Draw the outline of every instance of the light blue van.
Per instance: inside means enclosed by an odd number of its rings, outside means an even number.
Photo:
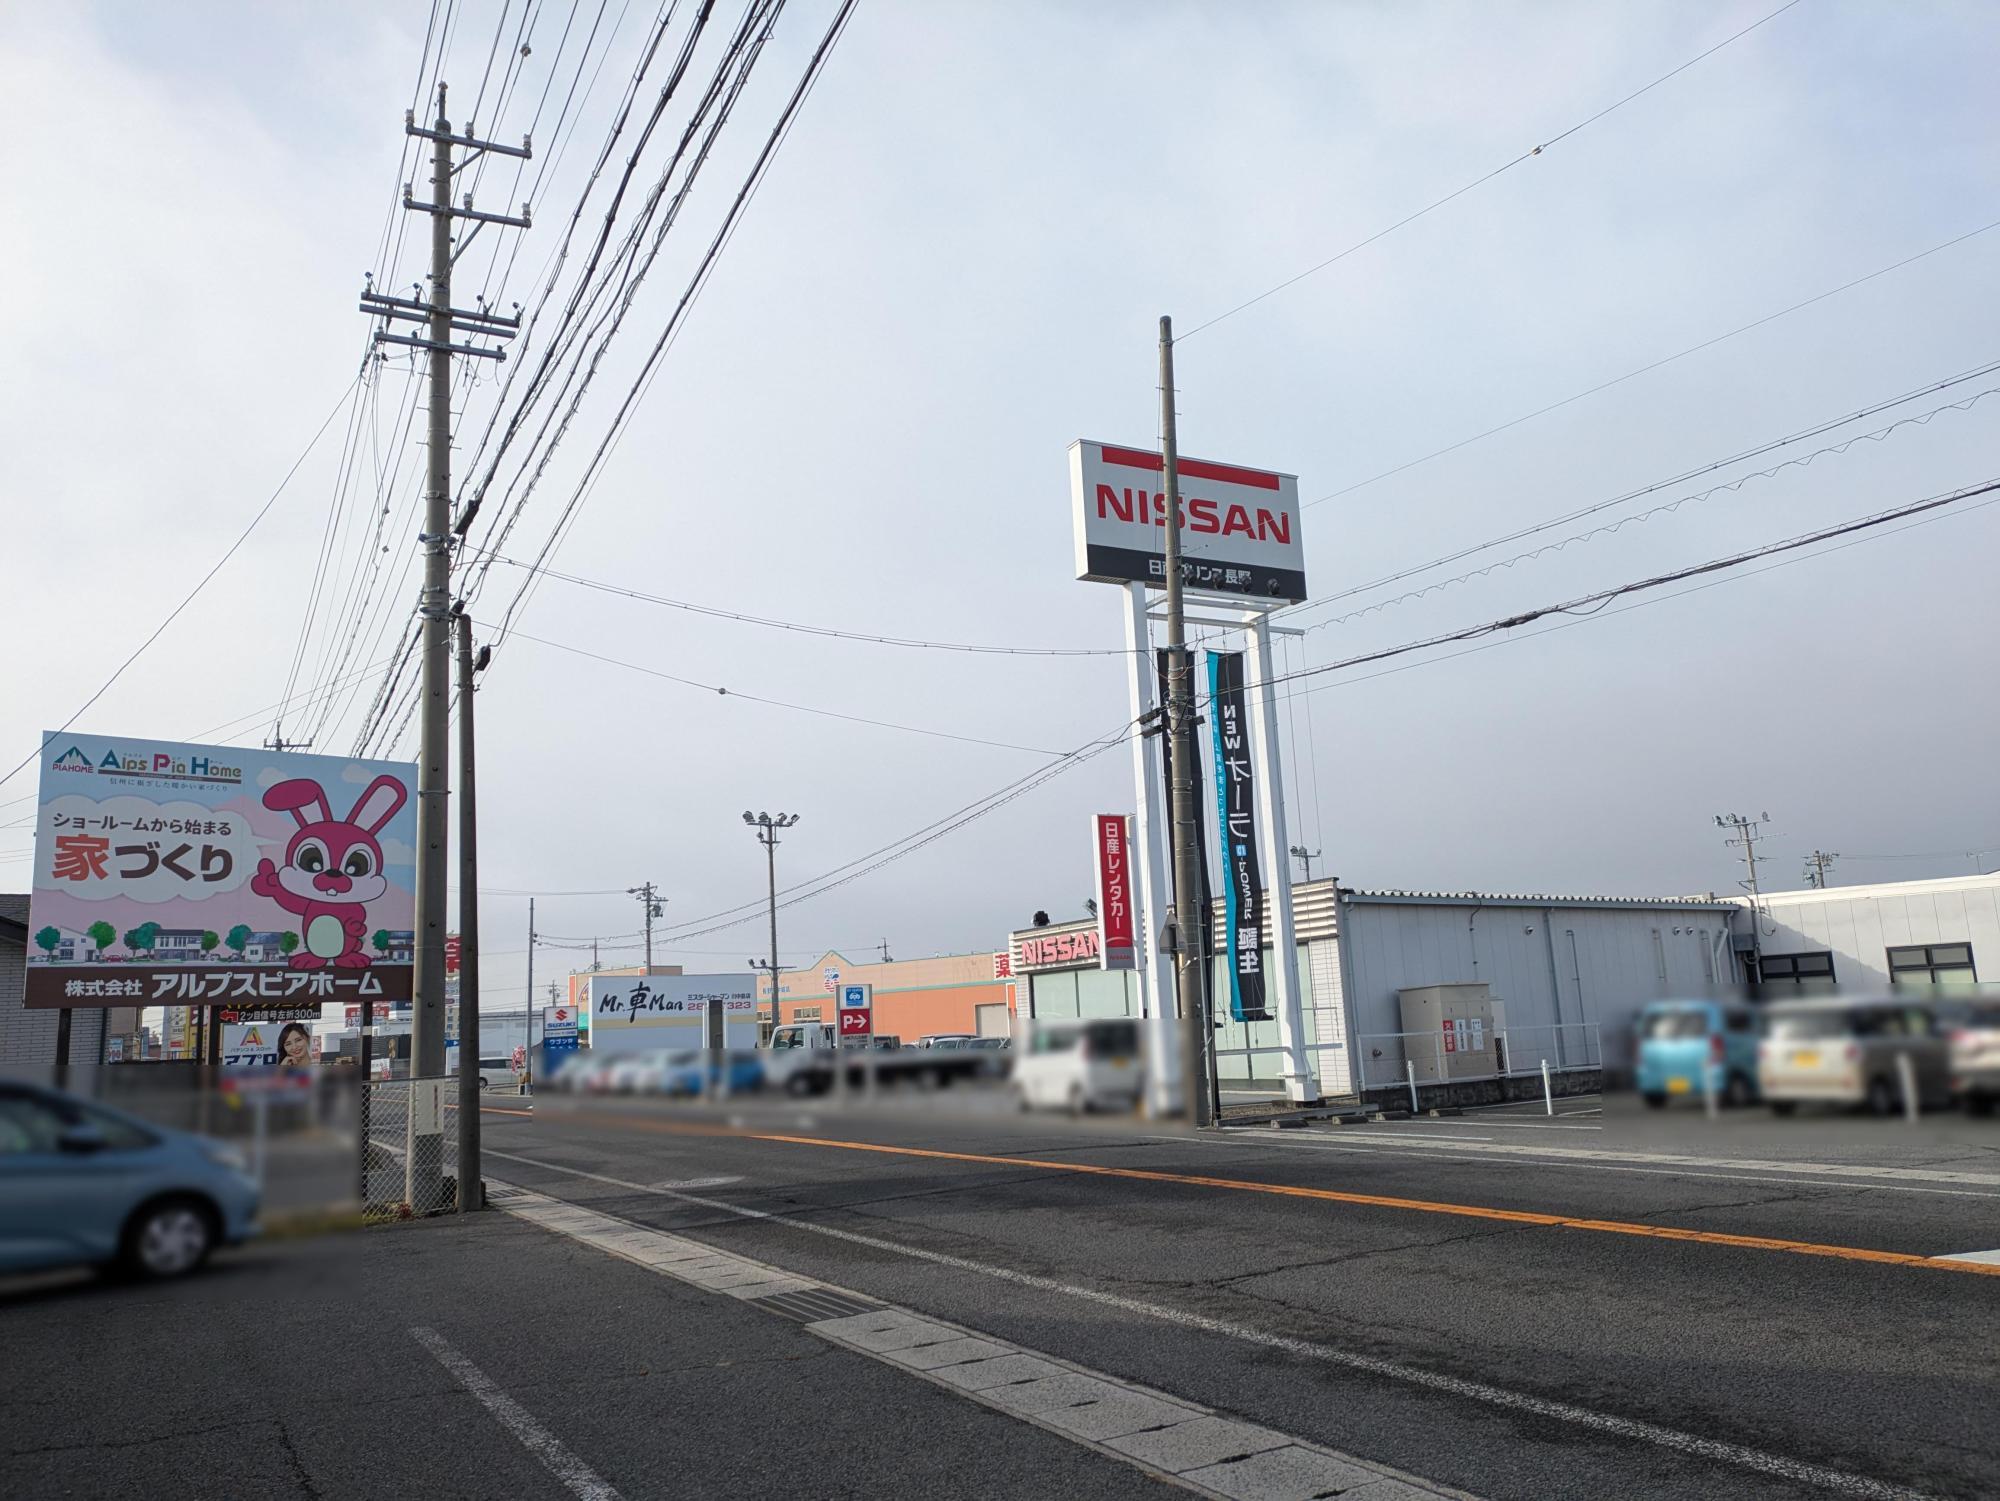
[[[1757,1100],[1759,1030],[1755,1011],[1748,1004],[1701,999],[1653,1002],[1644,1008],[1638,1022],[1638,1087],[1647,1104],[1658,1109],[1679,1096],[1702,1100],[1711,1087],[1720,1102],[1737,1107]]]

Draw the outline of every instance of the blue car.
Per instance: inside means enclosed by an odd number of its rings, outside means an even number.
[[[1745,1004],[1700,999],[1653,1002],[1644,1008],[1638,1022],[1638,1089],[1648,1105],[1659,1109],[1676,1097],[1706,1098],[1710,1089],[1722,1103],[1734,1106],[1748,1105],[1757,1099],[1759,1029],[1755,1012]]]
[[[198,1135],[156,1127],[114,1109],[56,1090],[0,1079],[0,1273],[84,1265],[118,1267],[148,1278],[174,1277],[198,1268],[217,1244],[238,1244],[256,1234],[261,1192],[236,1148]]]
[[[710,1052],[692,1050],[669,1055],[659,1069],[653,1085],[667,1096],[700,1095],[709,1087],[721,1083],[724,1065],[716,1061]],[[733,1094],[757,1091],[764,1085],[764,1069],[754,1053],[736,1052],[727,1056],[727,1091]]]

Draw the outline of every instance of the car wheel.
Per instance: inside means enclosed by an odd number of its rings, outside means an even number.
[[[1668,1104],[1668,1097],[1663,1093],[1648,1093],[1642,1096],[1647,1106],[1654,1109],[1662,1109]]]
[[[201,1266],[213,1248],[216,1232],[214,1213],[197,1199],[175,1198],[147,1205],[132,1219],[124,1239],[121,1258],[128,1271],[145,1278],[162,1279],[183,1275]]]
[[[1067,1107],[1070,1114],[1074,1117],[1081,1117],[1089,1112],[1090,1104],[1085,1092],[1083,1085],[1079,1083],[1072,1086],[1068,1096]]]
[[[1022,1113],[1028,1113],[1033,1107],[1026,1087],[1018,1083],[1013,1086],[1012,1092],[1016,1109]]]
[[[1722,1103],[1731,1108],[1740,1109],[1749,1106],[1754,1098],[1754,1090],[1750,1080],[1742,1074],[1732,1074],[1728,1079]]]
[[[786,1080],[785,1089],[788,1094],[797,1097],[805,1097],[815,1092],[812,1079],[802,1071],[793,1074]]]
[[[1776,1101],[1771,1103],[1771,1108],[1774,1114],[1781,1117],[1789,1117],[1796,1113],[1797,1107],[1797,1101]]]
[[[1867,1109],[1877,1117],[1893,1116],[1897,1111],[1899,1102],[1897,1092],[1886,1077],[1878,1077],[1870,1082],[1867,1094]]]
[[[1995,1113],[1995,1096],[1975,1093],[1967,1096],[1964,1103],[1966,1111],[1970,1116],[1989,1117]]]

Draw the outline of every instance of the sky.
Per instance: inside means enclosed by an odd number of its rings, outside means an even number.
[[[508,539],[470,608],[494,655],[477,699],[484,1004],[520,1004],[531,891],[541,934],[632,963],[644,880],[667,899],[655,960],[726,972],[768,945],[763,916],[683,937],[763,893],[766,863],[741,810],[798,813],[778,850],[780,886],[829,872],[1010,784],[1126,721],[1120,594],[1074,577],[1065,450],[1079,436],[1148,447],[1158,431],[1157,318],[1174,316],[1182,451],[1299,475],[1310,592],[1340,601],[1290,613],[1284,665],[1316,667],[1662,573],[1994,478],[2000,375],[1980,378],[1391,586],[1347,592],[1488,539],[1651,486],[2000,360],[2000,198],[1990,94],[2000,30],[1990,7],[1804,1],[1573,134],[1563,133],[1768,14],[1778,3],[1455,5],[861,4],[592,485],[591,460],[836,9],[831,0],[791,0]],[[0,20],[0,128],[16,146],[0,188],[0,410],[14,567],[0,612],[0,773],[55,728],[242,745],[283,733],[349,753],[414,602],[422,425],[406,350],[367,372],[363,273],[406,296],[425,271],[427,218],[402,226],[403,116],[438,67],[430,4],[12,6]],[[2000,838],[1990,770],[1997,510],[1966,503],[1920,525],[1448,649],[1301,679],[1280,710],[1292,839],[1358,886],[1631,895],[1732,890],[1743,869],[1715,814],[1765,814],[1766,887],[1796,887],[1809,850],[1837,851],[1836,883],[1966,873]],[[488,227],[464,253],[456,290],[532,312],[656,17],[643,0],[454,0],[442,61],[455,126],[536,146],[529,168],[493,157],[471,182],[480,209],[533,212],[529,231]],[[1037,909],[1075,917],[1090,889],[1087,816],[1133,805],[1125,748],[1079,763],[904,858],[779,912],[785,963],[996,948]],[[1086,656],[972,654],[807,636],[543,578],[499,624],[570,506],[549,562],[560,573],[709,608],[902,639],[1100,651]],[[455,402],[455,489],[463,499],[540,350],[480,369]],[[551,328],[688,22],[677,14],[582,217],[541,327]],[[740,13],[720,8],[638,166],[612,244],[641,205]],[[0,888],[26,888],[33,767],[0,784]],[[270,504],[236,553],[88,709],[78,712]],[[1232,310],[1511,162],[1480,185],[1242,310]],[[1675,508],[1526,559],[1516,555],[1674,500]],[[540,948],[537,982],[589,958],[578,948]],[[526,431],[492,489],[518,499]]]

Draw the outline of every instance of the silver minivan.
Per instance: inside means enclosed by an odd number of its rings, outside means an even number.
[[[1818,998],[1774,1002],[1766,1008],[1766,1025],[1758,1049],[1759,1092],[1777,1114],[1789,1115],[1802,1103],[1868,1107],[1876,1115],[1891,1115],[1905,1108],[1906,1084],[1922,1108],[1941,1108],[1950,1101],[1949,1046],[1930,1007],[1910,998]]]

